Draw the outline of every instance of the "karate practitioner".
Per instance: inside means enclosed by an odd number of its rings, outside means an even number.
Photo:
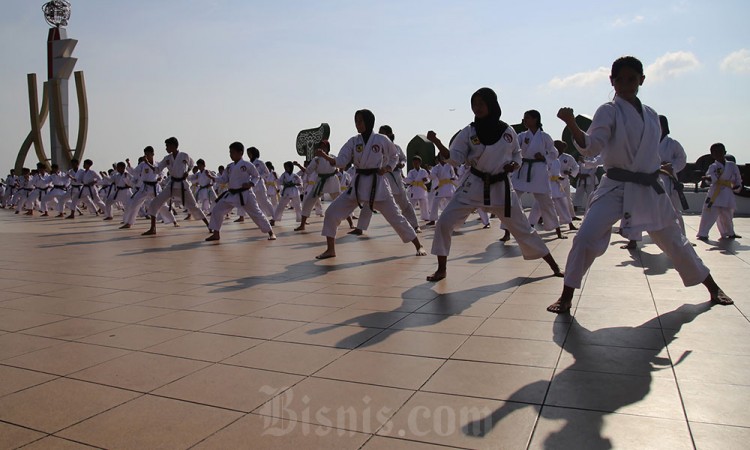
[[[101,200],[97,186],[101,180],[101,176],[95,171],[90,169],[93,165],[93,161],[87,158],[83,164],[83,170],[79,170],[76,175],[76,180],[81,186],[77,199],[74,199],[74,202],[84,202],[92,213],[98,215],[103,212],[105,206],[103,201]],[[71,209],[71,214],[67,218],[71,219],[75,217],[74,213],[74,209]]]
[[[227,165],[219,179],[228,185],[228,190],[216,203],[212,209],[209,227],[213,234],[204,240],[209,241],[220,241],[220,231],[225,215],[235,208],[243,213],[247,213],[260,229],[263,232],[268,234],[268,240],[275,240],[276,237],[267,218],[259,208],[253,186],[263,182],[254,164],[243,159],[245,148],[241,142],[234,142],[229,145],[230,157],[233,162]]]
[[[41,200],[44,209],[46,212],[53,203],[56,207],[58,213],[56,217],[63,217],[64,215],[65,200],[68,195],[67,189],[70,183],[67,175],[59,170],[59,164],[52,164],[50,178],[52,185],[51,189]]]
[[[412,164],[413,168],[407,173],[407,177],[405,183],[408,187],[408,195],[413,208],[418,207],[420,211],[421,219],[429,222],[428,190],[427,185],[429,181],[429,172],[421,167],[422,158],[417,155],[412,158]]]
[[[118,162],[115,171],[111,177],[112,187],[112,191],[106,201],[104,210],[105,212],[105,221],[113,220],[112,207],[117,203],[124,206],[129,202],[133,194],[132,189],[134,182],[131,177],[126,171],[126,164],[123,162]]]
[[[161,207],[165,205],[168,200],[179,201],[182,206],[187,208],[190,214],[201,219],[208,227],[208,221],[205,215],[197,205],[193,194],[187,181],[187,177],[194,165],[193,161],[187,153],[179,151],[179,143],[176,137],[171,137],[165,140],[165,146],[168,153],[157,166],[159,173],[167,167],[170,178],[166,186],[151,203],[148,210],[151,220],[151,228],[141,235],[156,235],[156,216]]]
[[[294,231],[303,231],[314,206],[324,194],[329,194],[333,201],[340,195],[340,183],[336,173],[336,167],[327,160],[316,155],[310,162],[306,169],[306,172],[315,173],[317,178],[311,191],[305,195],[302,204],[301,223]],[[328,141],[322,141],[316,146],[316,150],[320,149],[330,156],[330,145]],[[348,218],[350,222],[352,218]]]
[[[610,80],[615,92],[615,100],[598,107],[587,133],[580,129],[576,123],[573,108],[560,108],[558,115],[571,132],[576,146],[581,153],[587,156],[601,155],[607,173],[602,179],[590,202],[589,209],[574,240],[568,256],[563,290],[558,300],[546,309],[554,313],[566,313],[571,309],[574,291],[581,286],[581,280],[595,259],[606,251],[610,239],[612,225],[623,217],[630,228],[648,231],[652,239],[669,257],[686,287],[703,283],[709,291],[711,302],[724,305],[733,304],[732,300],[719,288],[687,239],[681,232],[676,213],[659,179],[661,163],[658,148],[661,131],[658,116],[650,107],[643,105],[637,96],[639,88],[645,79],[642,63],[631,55],[617,59],[612,65]]]
[[[556,276],[564,276],[541,238],[529,224],[512,187],[510,174],[520,167],[521,156],[518,138],[513,128],[500,120],[501,110],[495,92],[489,88],[481,88],[471,96],[471,107],[476,119],[461,131],[447,149],[433,131],[428,132],[427,139],[434,143],[445,159],[450,158],[452,164],[469,164],[471,169],[437,221],[431,252],[437,256],[438,268],[426,281],[439,281],[447,276],[447,260],[450,250],[453,230],[465,222],[466,218],[478,207],[497,215],[517,240],[524,259],[544,258]]]
[[[337,228],[343,219],[350,215],[353,210],[364,203],[380,212],[397,233],[404,243],[411,241],[417,251],[417,256],[425,256],[426,252],[419,241],[414,229],[400,212],[384,176],[398,164],[398,157],[395,145],[389,138],[381,134],[374,133],[375,116],[371,111],[364,109],[356,112],[354,117],[356,128],[359,134],[349,139],[340,150],[336,158],[331,157],[318,149],[317,154],[343,170],[352,162],[356,171],[350,188],[331,203],[327,210],[321,235],[326,237],[327,249],[315,258],[324,259],[336,256],[335,241]]]
[[[202,211],[206,214],[210,212],[217,199],[217,195],[213,187],[216,174],[209,170],[205,166],[205,162],[202,158],[196,161],[197,173],[193,175],[194,179],[197,183],[197,190],[195,194],[196,202],[200,207]],[[192,215],[188,215],[185,220],[188,220]]]
[[[273,217],[270,222],[273,227],[276,221],[282,220],[285,209],[291,203],[296,215],[296,221],[301,223],[301,205],[299,189],[302,185],[302,180],[300,176],[294,173],[294,163],[288,160],[284,165],[285,172],[283,172],[279,178],[279,184],[282,190],[279,203],[278,203]]]
[[[599,181],[596,173],[598,168],[601,164],[599,156],[592,158],[585,157],[580,154],[578,159],[579,171],[577,179],[576,190],[573,202],[575,207],[579,207],[584,215],[588,207],[589,200],[592,194],[598,185]]]
[[[394,199],[399,207],[401,213],[415,230],[416,233],[422,233],[421,229],[413,207],[407,195],[401,170],[405,166],[406,156],[400,146],[396,145],[394,141],[395,137],[391,127],[387,125],[384,125],[379,128],[379,134],[386,135],[394,144],[399,158],[394,170],[385,175],[385,179],[391,189]],[[349,234],[360,235],[369,228],[373,212],[367,205],[363,205],[358,221],[356,229],[349,232]]]
[[[156,198],[161,191],[161,186],[158,184],[161,179],[161,172],[156,167],[154,161],[154,150],[152,146],[148,146],[143,149],[144,156],[142,160],[132,172],[132,176],[137,179],[141,186],[126,205],[123,220],[123,225],[119,228],[124,229],[131,228],[135,221],[142,206],[147,205]],[[159,210],[159,216],[163,219],[165,224],[173,223],[175,227],[179,227],[175,218],[169,207],[165,204]]]
[[[260,181],[254,185],[253,189],[259,207],[268,220],[273,217],[275,206],[269,199],[269,193],[265,181],[269,175],[269,171],[266,165],[260,158],[260,150],[255,147],[249,147],[247,150],[247,154],[251,162],[255,167],[260,177]]]
[[[706,176],[710,178],[711,184],[703,206],[697,238],[704,242],[708,240],[708,233],[716,222],[721,238],[731,239],[742,238],[735,234],[733,223],[733,215],[736,208],[736,203],[733,190],[741,189],[742,183],[741,175],[737,166],[734,162],[725,159],[726,151],[725,146],[719,142],[710,146],[710,152],[715,160],[708,169]]]
[[[437,163],[430,172],[432,187],[432,196],[429,217],[429,221],[424,225],[430,226],[435,224],[439,217],[439,212],[444,210],[446,206],[456,191],[456,181],[457,177],[454,169],[451,165],[446,163],[445,158],[441,152],[437,156],[438,165]]]

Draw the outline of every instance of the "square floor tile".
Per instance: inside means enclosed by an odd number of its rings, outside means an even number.
[[[448,358],[465,342],[468,336],[455,334],[422,332],[405,330],[388,329],[377,335],[363,344],[360,348],[372,351],[439,358]]]
[[[342,325],[349,325],[374,328],[388,328],[409,314],[404,312],[380,311],[348,308],[344,308],[316,319],[315,322]]]
[[[434,314],[427,314],[413,313],[392,326],[392,328],[428,332],[451,333],[468,335],[473,333],[481,324],[486,319],[479,317],[469,317]]]
[[[314,425],[303,422],[291,421],[272,417],[250,414],[218,432],[196,446],[194,450],[255,449],[261,448],[286,449],[310,449],[351,450],[359,449],[369,436],[358,432],[337,429],[327,426]]]
[[[48,436],[22,448],[25,450],[46,450],[50,449],[61,450],[81,450],[96,449],[93,447],[67,440],[52,436]]]
[[[496,338],[476,336],[471,336],[451,358],[456,359],[511,364],[551,368],[555,367],[561,351],[557,344],[551,342],[504,338]]]
[[[745,449],[750,438],[750,428],[710,424],[694,422],[690,422],[690,427],[696,448],[708,450]]]
[[[275,338],[275,340],[289,342],[303,343],[333,347],[352,349],[357,347],[382,331],[381,329],[319,324],[307,324]]]
[[[25,330],[24,333],[39,336],[67,340],[76,340],[88,336],[124,326],[122,323],[104,321],[78,318],[69,319]]]
[[[339,358],[315,374],[318,377],[328,378],[415,390],[422,386],[437,369],[445,362],[441,359],[354,350]]]
[[[279,389],[292,386],[304,378],[292,375],[227,365],[218,364],[206,368],[162,387],[153,392],[154,394],[203,404],[246,412],[250,412],[271,398]]]
[[[4,364],[27,369],[60,375],[67,375],[101,363],[128,354],[127,350],[106,347],[72,342],[57,345],[21,355],[3,361]]]
[[[91,319],[102,320],[114,322],[129,323],[136,323],[170,313],[172,311],[162,308],[157,308],[134,305],[126,305],[122,306],[116,305],[114,308],[87,315],[86,318]]]
[[[214,362],[218,362],[264,342],[261,340],[239,337],[199,332],[188,333],[178,337],[146,349],[147,352],[192,359]]]
[[[345,354],[347,350],[328,347],[283,342],[267,341],[223,361],[224,363],[273,371],[304,375],[310,375]]]
[[[207,328],[202,331],[213,333],[262,339],[271,339],[304,325],[304,322],[251,317],[247,316],[242,316]]]
[[[0,384],[0,397],[52,380],[57,377],[52,375],[6,366],[0,365],[0,380],[3,380]]]
[[[137,397],[139,394],[123,390],[75,380],[60,378],[55,380],[0,398],[0,420],[12,423],[48,433],[53,433],[115,406]]]
[[[0,422],[0,448],[7,449],[12,449],[19,448],[29,443],[37,440],[45,436],[45,434],[25,428],[5,423]]]
[[[188,331],[172,329],[152,327],[139,325],[126,325],[118,328],[79,339],[80,342],[127,349],[134,350],[140,350],[183,335]]]
[[[28,335],[17,333],[7,333],[0,336],[0,361],[16,356],[63,343],[59,340]]]
[[[119,358],[75,373],[71,377],[78,379],[141,392],[148,392],[210,365],[208,363],[147,353],[132,353]]]
[[[688,419],[691,422],[698,422],[746,427],[750,427],[750,416],[738,412],[744,411],[750,402],[750,386],[711,383],[709,380],[679,380],[680,392],[683,398]]]
[[[169,399],[151,396],[144,396],[80,423],[59,433],[61,437],[103,448],[141,449],[170,448],[189,448],[239,418],[241,413]]]

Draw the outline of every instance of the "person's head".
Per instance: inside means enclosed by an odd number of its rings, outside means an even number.
[[[28,168],[24,168],[26,167],[22,168],[22,176],[26,177],[27,178],[30,176],[31,172],[32,171]]]
[[[218,172],[219,174],[223,174],[225,170],[225,167],[222,165],[221,164],[218,168]]]
[[[373,132],[375,121],[375,116],[371,111],[366,109],[362,109],[355,112],[355,125],[359,133],[364,134],[368,134]]]
[[[502,112],[498,102],[497,94],[491,89],[487,87],[483,87],[476,91],[471,97],[471,106],[475,116],[477,119],[490,118],[499,120]]]
[[[379,127],[379,134],[382,134],[388,137],[392,142],[395,140],[395,136],[392,129],[389,125],[383,125]]]
[[[716,160],[721,162],[725,162],[726,149],[723,143],[716,143],[710,146],[710,153],[714,158]]]
[[[144,156],[148,157],[153,158],[155,152],[153,147],[151,146],[146,146],[143,150],[143,152]]]
[[[645,79],[644,71],[642,63],[636,58],[632,56],[625,56],[619,58],[613,62],[611,69],[610,81],[615,90],[616,94],[626,100],[632,100],[637,96],[639,88],[643,83]]]
[[[557,149],[559,154],[562,155],[567,150],[568,146],[564,141],[559,140],[555,140],[553,143],[554,147]]]
[[[294,165],[292,161],[285,161],[283,165],[286,172],[290,174],[292,173],[294,169]]]
[[[71,158],[71,164],[72,168],[76,169],[78,168],[80,163],[78,159],[77,158],[73,158],[72,160]]]
[[[196,161],[196,165],[197,169],[201,171],[205,169],[205,162],[203,159],[199,159]]]
[[[116,171],[121,174],[125,172],[126,166],[125,162],[118,162],[116,166]]]
[[[321,149],[324,153],[329,154],[330,152],[330,144],[327,140],[323,140],[316,145],[316,150]]]
[[[525,111],[522,122],[524,126],[528,129],[534,131],[538,129],[542,129],[541,114],[536,110],[532,110]]]
[[[659,115],[659,117],[661,128],[662,137],[666,136],[671,133],[670,132],[669,125],[667,117],[663,115]]]
[[[253,146],[247,149],[247,154],[251,161],[254,161],[260,157],[260,153],[259,149]]]
[[[419,169],[421,168],[422,160],[422,159],[419,155],[415,155],[412,159],[412,164],[413,168],[418,170]]]
[[[165,144],[166,150],[169,153],[174,153],[178,151],[179,143],[177,138],[175,137],[170,137],[165,140]]]
[[[233,162],[237,162],[241,160],[244,156],[245,148],[241,142],[235,141],[229,145],[230,154],[230,158]]]
[[[267,161],[266,160],[265,164],[269,171],[274,171],[275,169],[272,163],[273,162]]]
[[[15,175],[15,169],[10,169],[10,175],[13,175],[11,176]]]
[[[90,169],[93,165],[93,161],[89,159],[85,159],[83,165],[84,163],[84,169]]]
[[[51,164],[51,172],[53,173],[57,173],[59,170],[59,165],[55,163]]]
[[[36,164],[36,169],[38,173],[44,173],[45,167],[45,166],[42,162]]]
[[[107,173],[110,175],[114,173],[115,171],[115,169],[113,168],[109,169],[108,169]],[[115,166],[116,168],[116,165]]]

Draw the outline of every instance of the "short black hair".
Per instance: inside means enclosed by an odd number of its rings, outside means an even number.
[[[245,149],[244,145],[240,142],[236,141],[229,145],[229,149],[234,151],[238,151],[244,154],[245,150]]]
[[[177,138],[175,137],[170,137],[165,140],[165,144],[170,145],[170,144],[176,146],[174,147],[179,147],[179,142]]]
[[[629,67],[636,71],[640,75],[644,75],[644,71],[642,62],[636,58],[632,56],[624,56],[615,60],[612,65],[611,70],[611,78],[616,78],[619,74],[620,70],[625,67]]]

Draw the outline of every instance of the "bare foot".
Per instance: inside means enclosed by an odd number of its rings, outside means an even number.
[[[422,229],[418,226],[414,229],[415,231],[415,233],[422,233]]]
[[[445,278],[447,274],[446,271],[442,270],[443,271],[439,270],[433,273],[433,274],[426,277],[426,280],[430,282],[436,282],[441,280]]]
[[[180,227],[179,223],[175,222],[173,224],[174,227]]]
[[[241,216],[233,222],[237,223],[241,223],[244,222],[244,216]]]
[[[511,236],[509,231],[507,230],[505,230],[505,234],[498,241],[505,242],[509,241]]]
[[[273,231],[271,231],[270,233],[269,231],[269,235],[268,240],[276,240],[277,238]]]
[[[121,226],[120,225],[119,229],[130,229],[131,227],[131,225],[129,224],[125,224]]]
[[[561,229],[558,227],[556,230],[556,232],[558,239],[567,239],[567,236],[564,236],[562,233]]]
[[[360,236],[363,234],[363,230],[356,228],[353,230],[348,232],[347,234]]]
[[[572,301],[564,301],[560,299],[548,307],[547,306],[547,311],[558,314],[564,314],[569,312],[572,306]]]
[[[272,218],[269,222],[269,223],[271,226],[275,226],[275,220],[273,219]]]
[[[156,235],[156,230],[154,229],[150,229],[143,233],[142,232],[142,236]]]
[[[325,252],[315,257],[316,259],[321,260],[335,257],[337,255],[333,252],[325,251]]]
[[[732,299],[720,289],[715,293],[712,292],[710,302],[721,305],[730,305],[734,303]]]
[[[569,225],[569,230],[572,231],[578,230],[578,228],[573,225],[575,224],[571,223]]]
[[[218,241],[220,240],[220,236],[218,232],[216,232],[212,234],[212,235],[204,240],[209,242],[212,241]]]
[[[435,221],[430,221],[426,223],[425,222],[425,226],[430,226],[435,225]]]
[[[427,253],[424,247],[420,247],[417,249],[416,256],[427,256]]]
[[[305,229],[305,225],[302,224],[297,227],[293,229],[295,230],[293,231],[304,231]]]
[[[632,250],[637,248],[637,242],[634,240],[630,240],[627,244],[620,247],[621,249]]]

